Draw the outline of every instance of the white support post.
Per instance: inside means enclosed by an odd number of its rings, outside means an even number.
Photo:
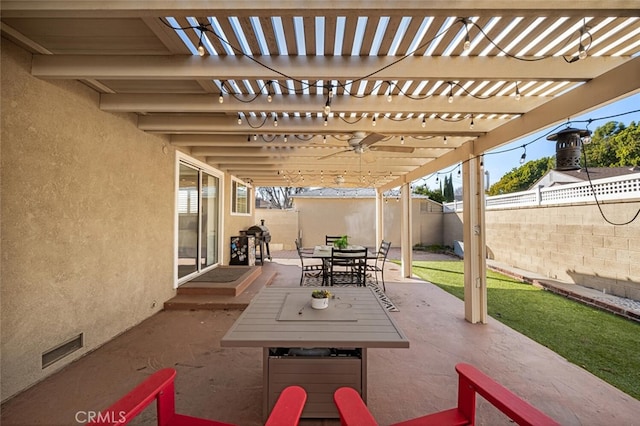
[[[463,164],[463,202],[464,206],[463,213],[464,265],[464,289],[465,319],[471,323],[487,323],[486,257],[485,218],[485,197],[483,181],[483,173],[479,157],[470,156],[468,161]]]
[[[408,278],[412,276],[412,245],[411,230],[412,226],[411,197],[411,188],[410,183],[404,183],[401,187],[401,268],[402,276]]]
[[[384,206],[383,193],[378,189],[376,189],[375,206],[375,212],[376,234],[376,241],[375,246],[377,250],[377,248],[384,237]]]

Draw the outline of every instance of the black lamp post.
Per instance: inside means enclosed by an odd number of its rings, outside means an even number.
[[[556,141],[556,165],[555,170],[577,170],[581,168],[580,163],[581,148],[583,143],[588,143],[586,139],[583,142],[583,138],[588,138],[591,134],[590,130],[583,129],[567,128],[557,133],[549,136],[548,135],[547,140]]]

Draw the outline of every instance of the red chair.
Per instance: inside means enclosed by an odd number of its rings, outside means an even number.
[[[455,368],[459,376],[458,393],[458,403],[457,407],[395,424],[390,426],[418,426],[475,425],[476,393],[480,395],[519,425],[538,426],[559,425],[557,422],[510,391],[471,365],[463,363],[458,363]],[[378,426],[377,422],[371,414],[355,389],[342,387],[334,393],[334,400],[338,408],[342,426]]]
[[[157,426],[233,426],[232,424],[194,417],[175,413],[175,394],[174,383],[176,371],[170,368],[166,368],[155,373],[133,389],[110,407],[94,416],[90,420],[89,425],[107,425],[118,426],[127,424],[155,400],[157,401]],[[298,425],[299,419],[306,401],[306,392],[301,387],[292,386],[283,390],[267,421],[266,425],[271,426]]]

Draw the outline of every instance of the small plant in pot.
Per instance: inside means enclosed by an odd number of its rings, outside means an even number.
[[[343,235],[338,239],[334,241],[334,246],[339,249],[345,249],[348,245],[348,237],[347,235]]]
[[[330,291],[326,290],[315,290],[312,292],[311,307],[314,309],[325,309],[328,307],[329,299],[331,295]]]

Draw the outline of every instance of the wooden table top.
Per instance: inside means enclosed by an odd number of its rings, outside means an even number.
[[[303,288],[265,287],[257,295],[221,340],[221,346],[226,347],[341,347],[366,348],[370,347],[391,348],[409,348],[409,341],[397,326],[371,289],[366,287],[332,288],[330,290],[334,296],[326,310],[313,310],[310,306],[312,288]]]

